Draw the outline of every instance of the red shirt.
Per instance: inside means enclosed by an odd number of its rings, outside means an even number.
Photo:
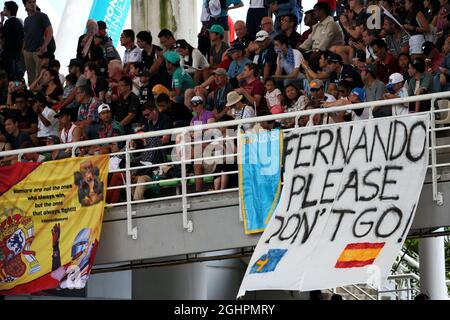
[[[265,94],[265,87],[263,83],[258,79],[255,79],[254,81],[250,83],[246,83],[246,84],[242,87],[254,97],[257,95],[259,95],[263,97]]]
[[[385,83],[389,83],[389,77],[394,73],[399,72],[399,68],[398,61],[391,53],[387,53],[386,59],[382,60],[378,60],[376,64],[377,70],[377,78],[381,81]]]

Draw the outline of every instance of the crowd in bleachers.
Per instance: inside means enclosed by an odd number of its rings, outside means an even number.
[[[243,10],[242,0],[204,0],[201,20],[202,28],[196,44],[176,38],[170,30],[123,30],[119,41],[125,52],[122,58],[111,41],[105,21],[88,20],[84,34],[79,37],[77,49],[68,67],[68,75],[63,77],[60,63],[54,58],[57,47],[51,22],[46,14],[40,11],[35,0],[22,0],[28,16],[23,21],[17,17],[18,3],[6,1],[1,17],[0,126],[0,151],[66,143],[96,139],[274,114],[412,96],[449,90],[450,84],[450,6],[447,0],[319,0],[312,10],[303,13],[300,0],[251,0],[246,21],[234,21],[235,35],[230,35],[228,10]],[[300,118],[298,126],[308,126],[398,115],[430,110],[430,102],[399,104],[391,107],[358,109],[350,112],[331,113]],[[114,153],[123,150],[124,145],[116,143],[77,149],[77,156]],[[136,163],[162,163],[168,160],[169,151],[144,151],[131,159]],[[168,146],[178,143],[169,136],[132,141],[135,149]],[[71,157],[72,149],[45,154],[27,154],[22,161],[47,161]],[[294,119],[257,124],[259,129],[291,128],[296,125]],[[136,184],[155,180],[154,168],[132,173]],[[194,164],[188,168],[192,174],[200,175],[208,171],[205,165]],[[212,173],[229,172],[237,169],[230,164],[214,167]],[[227,188],[228,175],[215,180],[214,189]],[[123,174],[112,174],[109,185],[123,185]],[[108,193],[108,202],[120,202],[120,191]],[[14,164],[18,157],[0,158],[2,167]],[[135,188],[134,200],[144,198],[144,188]],[[163,173],[173,177],[179,176],[179,167]],[[195,190],[203,191],[203,179],[196,179]],[[254,125],[244,125],[242,131],[255,131]],[[119,168],[124,162],[119,158],[111,161]],[[302,20],[308,29],[298,32]]]

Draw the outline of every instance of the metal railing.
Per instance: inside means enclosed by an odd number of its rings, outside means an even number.
[[[239,188],[231,187],[224,190],[204,191],[190,191],[190,184],[197,179],[214,178],[226,176],[237,175],[239,170],[226,172],[208,173],[193,175],[188,173],[188,167],[211,160],[223,160],[240,157],[239,150],[239,134],[220,136],[218,129],[237,127],[237,133],[245,124],[254,124],[269,121],[280,121],[290,119],[295,119],[295,128],[299,128],[299,119],[303,116],[311,116],[335,112],[349,111],[362,108],[389,107],[396,104],[430,101],[432,105],[431,111],[427,112],[430,116],[431,124],[431,137],[430,142],[431,164],[428,169],[431,169],[433,188],[433,198],[439,205],[443,205],[443,198],[438,189],[438,169],[450,167],[450,163],[438,163],[437,150],[450,149],[450,145],[437,145],[436,133],[450,129],[450,127],[436,127],[436,114],[444,112],[450,112],[450,109],[440,110],[435,110],[436,101],[442,99],[450,99],[450,92],[443,92],[433,94],[396,99],[349,105],[338,107],[315,109],[253,118],[166,130],[95,140],[85,141],[67,144],[0,152],[0,157],[17,156],[20,161],[24,154],[50,152],[58,150],[71,150],[72,157],[76,157],[78,149],[115,143],[123,143],[125,147],[118,152],[109,155],[114,156],[124,157],[125,165],[123,169],[110,170],[111,174],[121,174],[124,181],[123,185],[109,187],[108,191],[126,190],[126,202],[106,204],[108,208],[117,207],[126,207],[127,213],[127,234],[135,240],[138,236],[138,230],[133,221],[135,215],[134,206],[140,204],[171,200],[181,200],[182,206],[182,227],[189,232],[193,232],[194,224],[189,214],[190,204],[190,199],[205,195],[238,192]],[[138,170],[145,169],[160,170],[169,166],[180,166],[181,175],[164,180],[159,180],[142,183],[137,183],[132,181],[133,174]],[[150,164],[146,163],[137,166],[132,164],[132,157],[136,154],[146,152],[155,152],[163,150],[178,150],[178,153],[171,153],[178,156],[159,164]],[[144,199],[133,199],[133,189],[139,187],[150,188],[155,185],[161,187],[162,183],[172,183],[176,186],[171,188],[176,194],[156,196]],[[137,150],[132,149],[132,141],[136,140],[167,136],[168,135],[181,138],[177,144]],[[231,143],[237,145],[236,150],[228,154],[219,148],[217,154],[194,156],[188,154],[193,147],[198,146],[213,145],[218,143]],[[197,133],[211,132],[215,130],[216,136],[212,139],[202,139],[198,141],[191,141],[185,138]],[[339,123],[325,126],[339,126]],[[289,132],[294,128],[283,130]],[[407,114],[399,117],[408,117]]]

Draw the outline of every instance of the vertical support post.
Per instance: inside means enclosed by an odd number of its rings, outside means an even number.
[[[186,137],[187,131],[183,131],[181,139],[181,176],[182,180],[181,183],[182,189],[182,193],[183,227],[186,230],[190,233],[194,232],[193,231],[193,224],[192,220],[189,220],[188,213],[189,205],[187,199],[187,179],[186,156]]]
[[[435,237],[433,238],[426,238],[419,240],[420,271],[420,278],[421,292],[426,294],[433,300],[449,300],[446,283],[445,262],[445,254],[444,237]],[[445,230],[441,229],[435,232],[441,232]]]
[[[241,151],[241,131],[242,125],[239,125],[236,132],[237,136],[237,150],[238,158],[237,156],[238,166],[243,163],[243,155]],[[242,211],[242,201],[241,192],[243,192],[240,188],[239,193],[239,220],[240,222],[244,222]],[[240,185],[241,178],[241,174],[240,169],[238,175],[239,187],[241,188],[241,183]]]
[[[443,206],[443,197],[442,193],[438,191],[438,184],[437,167],[436,169],[437,162],[436,145],[437,147],[436,138],[436,130],[435,132],[436,125],[435,121],[436,121],[435,107],[436,99],[432,99],[431,104],[431,147],[432,169],[432,183],[433,195],[433,199],[439,206]]]
[[[130,168],[131,170],[130,147],[130,140],[126,140],[126,187],[127,209],[127,228],[128,236],[131,236],[133,240],[137,240],[138,236],[137,231],[137,227],[133,227],[133,223],[132,218],[135,213],[132,210],[132,203],[131,205],[132,200],[131,189],[130,185],[132,184],[131,179],[131,173]]]

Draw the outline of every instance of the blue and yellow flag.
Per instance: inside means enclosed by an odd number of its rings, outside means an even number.
[[[241,208],[244,221],[245,233],[250,234],[263,233],[270,220],[271,216],[278,204],[281,190],[281,171],[283,134],[280,130],[275,130],[270,132],[242,135],[240,139],[241,155],[241,162],[239,167],[240,173],[240,186]]]

